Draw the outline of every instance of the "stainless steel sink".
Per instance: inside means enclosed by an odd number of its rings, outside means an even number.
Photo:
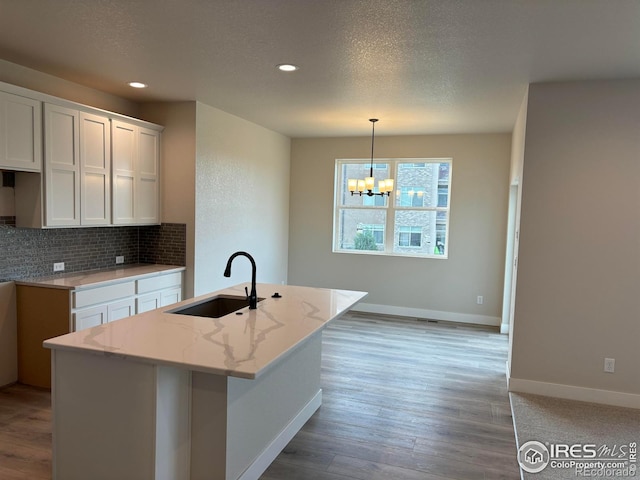
[[[199,303],[176,309],[167,311],[169,313],[214,318],[218,318],[237,311],[245,307],[249,307],[249,299],[243,296],[220,295],[206,300]],[[258,302],[264,300],[264,298],[258,298]]]

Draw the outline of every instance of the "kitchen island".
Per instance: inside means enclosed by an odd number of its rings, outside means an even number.
[[[265,284],[258,284],[259,307],[253,311],[246,307],[218,318],[178,314],[179,310],[202,303],[215,296],[245,296],[243,284],[180,303],[46,341],[44,345],[52,350],[53,472],[53,479],[114,479],[157,480],[182,479],[241,480],[257,479],[289,441],[321,404],[320,371],[322,329],[367,295],[363,292]]]

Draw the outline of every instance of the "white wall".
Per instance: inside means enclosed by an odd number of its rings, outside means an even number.
[[[510,177],[510,189],[505,262],[505,281],[503,297],[503,306],[501,332],[509,332],[509,348],[507,364],[507,375],[510,375],[512,352],[512,332],[514,328],[514,318],[518,263],[520,218],[521,214],[521,196],[522,192],[521,181],[524,161],[526,120],[528,101],[528,87],[516,118],[512,135]]]
[[[486,134],[482,135],[377,136],[375,156],[379,158],[412,158],[453,157],[451,196],[449,259],[428,259],[332,253],[333,189],[336,158],[366,158],[370,153],[370,137],[309,139],[292,140],[290,239],[289,244],[289,283],[294,284],[368,291],[369,295],[364,301],[375,309],[452,320],[474,321],[499,325],[502,301],[511,136],[507,134]],[[477,295],[484,295],[484,305],[476,305]]]
[[[514,390],[545,389],[548,393],[610,403],[605,392],[624,392],[640,396],[640,347],[640,169],[640,81],[533,83],[529,91],[524,163],[518,278],[513,337],[511,383]],[[616,373],[603,373],[604,357],[616,358]]]
[[[199,295],[228,286],[249,281],[251,277],[250,263],[245,257],[234,260],[231,278],[227,279],[223,275],[227,259],[234,251],[245,250],[256,259],[258,282],[279,283],[287,281],[287,263],[289,204],[290,139],[284,136],[212,107],[197,102],[195,180],[196,195],[195,216],[195,294]]]

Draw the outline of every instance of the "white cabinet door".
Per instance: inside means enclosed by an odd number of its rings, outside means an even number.
[[[113,224],[131,224],[135,223],[134,205],[136,200],[136,183],[137,127],[120,121],[112,121],[112,130],[113,194]]]
[[[45,181],[45,226],[80,226],[80,173],[78,143],[79,134],[78,111],[46,103],[44,108],[45,116],[45,157],[44,161]]]
[[[159,189],[158,174],[160,150],[160,132],[153,130],[142,128],[138,128],[138,176],[137,180],[138,184],[138,194],[135,205],[136,209],[136,223],[143,224],[156,224],[160,222],[159,215]]]
[[[164,290],[160,292],[160,306],[162,307],[170,305],[182,301],[182,287],[175,287],[175,288]]]
[[[137,313],[141,313],[149,311],[154,310],[160,307],[160,292],[154,292],[149,294],[144,295],[137,298]]]
[[[159,224],[159,184],[158,177],[160,150],[160,132],[140,127],[125,122],[113,120],[112,125],[113,199],[113,224]]]
[[[78,331],[100,325],[107,322],[107,306],[103,305],[97,307],[87,308],[73,313],[74,331]]]
[[[109,322],[135,315],[135,298],[129,298],[120,301],[111,303],[107,305],[107,321]]]
[[[111,136],[110,121],[106,117],[80,112],[79,144],[80,162],[80,197],[81,225],[107,225],[111,223]]]
[[[0,168],[23,171],[38,172],[42,171],[42,129],[41,102],[5,92],[0,92]]]

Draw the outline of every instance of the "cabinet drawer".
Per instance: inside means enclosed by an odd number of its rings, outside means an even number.
[[[181,285],[182,279],[182,271],[143,279],[137,281],[137,293],[140,294]]]
[[[91,305],[116,300],[125,297],[135,295],[135,282],[131,281],[131,282],[120,283],[92,289],[78,291],[74,293],[73,300],[73,308],[80,308]]]

